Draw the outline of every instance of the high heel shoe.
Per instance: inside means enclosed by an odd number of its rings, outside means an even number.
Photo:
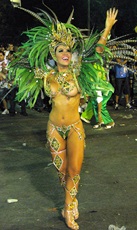
[[[79,217],[78,205],[78,201],[75,197],[73,203],[73,211],[72,209],[73,212],[74,220],[77,220]],[[62,214],[63,218],[65,218],[64,211],[64,209],[62,209]]]
[[[114,127],[116,125],[114,124],[116,123],[112,122],[108,124],[107,124],[105,128],[105,129],[109,129]]]
[[[78,201],[75,197],[73,203],[74,206],[73,209],[73,215],[75,220],[77,220],[79,217],[78,205]]]
[[[79,225],[75,222],[74,217],[73,208],[71,209],[63,209],[62,211],[62,215],[64,219],[65,217],[65,222],[68,227],[73,230],[78,230],[79,229]]]
[[[98,122],[97,124],[93,126],[93,129],[97,129],[102,127],[101,126],[105,123],[103,122]]]

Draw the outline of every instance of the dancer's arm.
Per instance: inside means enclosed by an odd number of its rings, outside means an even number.
[[[98,42],[98,44],[106,45],[107,39],[108,36],[113,26],[117,21],[116,16],[117,18],[118,10],[114,8],[110,8],[107,12],[106,17],[105,28]],[[102,47],[98,47],[97,46],[96,51],[100,53],[101,52],[103,51]]]

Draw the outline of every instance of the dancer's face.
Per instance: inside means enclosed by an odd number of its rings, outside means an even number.
[[[70,48],[68,46],[60,45],[56,48],[55,56],[56,54],[56,61],[58,66],[67,67],[70,63],[72,56],[72,54]]]

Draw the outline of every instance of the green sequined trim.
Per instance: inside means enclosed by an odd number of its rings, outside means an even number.
[[[75,185],[79,182],[80,178],[79,174],[78,176],[77,174],[75,177],[74,175],[73,181]]]
[[[64,189],[66,185],[65,177],[65,173],[64,175],[63,173],[59,171],[58,174],[60,181],[62,187],[63,185]]]
[[[58,170],[60,170],[61,166],[62,166],[63,162],[62,158],[57,155],[56,155],[53,161],[53,163]]]
[[[51,139],[53,138],[49,138],[50,145],[53,150],[58,151],[60,146],[60,145],[57,139],[55,138]]]
[[[75,198],[75,197],[77,194],[77,190],[75,186],[69,191],[71,192],[69,192],[71,197],[74,198]]]
[[[67,126],[57,127],[56,125],[56,129],[64,140],[65,139],[68,137],[69,132],[71,128],[71,125]]]

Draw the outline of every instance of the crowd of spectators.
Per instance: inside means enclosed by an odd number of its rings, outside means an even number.
[[[9,80],[8,75],[8,64],[13,60],[15,52],[16,52],[18,47],[13,45],[13,43],[10,43],[5,46],[1,45],[0,48],[0,104],[1,114],[4,115],[8,114],[11,116],[15,116],[19,110],[20,107],[20,114],[24,116],[27,116],[28,114],[26,110],[27,106],[27,101],[23,100],[24,101],[18,102],[16,99],[16,95],[18,91],[18,86],[14,85],[13,84],[13,80],[15,79]],[[43,90],[41,90],[41,92],[39,95],[35,105],[34,108],[36,110],[41,113],[44,109],[50,112],[51,106],[49,103],[49,98],[45,95]]]

